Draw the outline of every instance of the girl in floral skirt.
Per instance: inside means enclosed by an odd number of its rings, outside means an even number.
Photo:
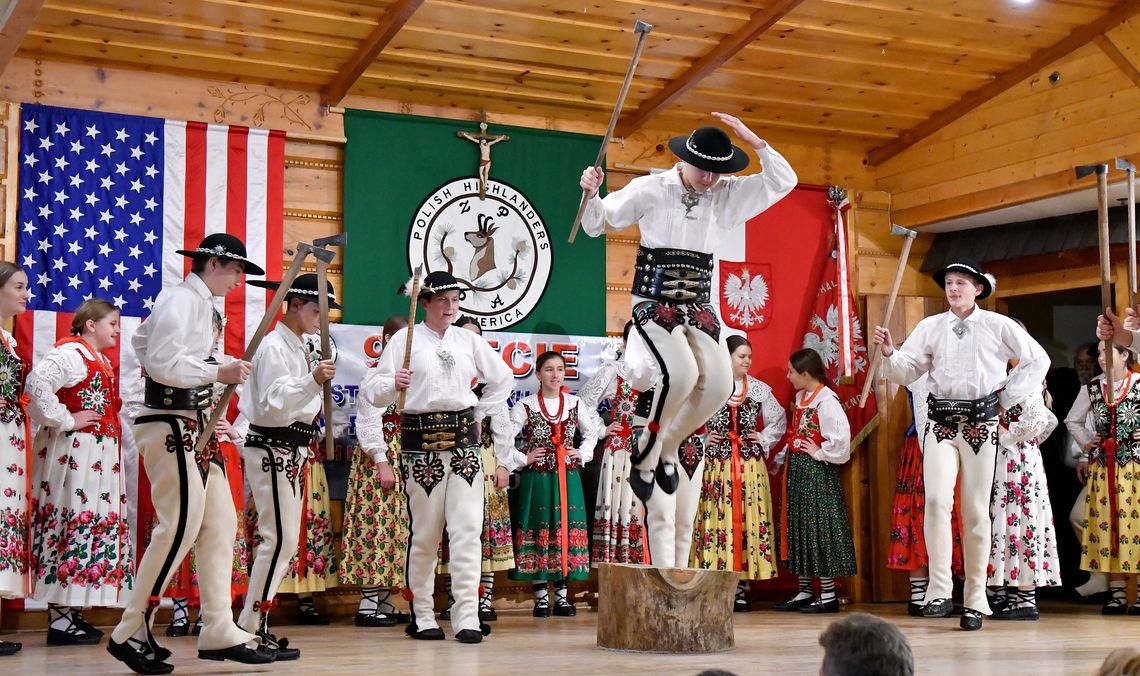
[[[0,529],[0,587],[0,597],[23,598],[29,592],[29,505],[31,489],[31,442],[23,386],[27,365],[16,353],[16,341],[6,330],[0,329],[0,435],[0,448]],[[26,274],[18,265],[0,260],[0,324],[7,324],[18,314],[23,313],[31,297]],[[0,641],[0,656],[13,654],[21,649],[21,643]]]
[[[835,578],[854,575],[856,567],[852,533],[838,468],[850,458],[851,448],[850,424],[836,394],[830,387],[821,357],[814,349],[806,348],[791,354],[788,366],[788,379],[797,390],[793,403],[793,416],[781,522],[780,561],[800,578],[798,593],[790,600],[776,606],[775,610],[798,610],[807,613],[835,613],[840,610],[835,591]],[[820,597],[813,600],[811,586],[813,577],[820,579]]]
[[[361,600],[353,623],[361,627],[387,627],[409,622],[409,615],[396,609],[391,600],[393,588],[403,584],[408,530],[406,499],[399,472],[394,472],[400,449],[400,423],[395,404],[383,410],[370,404],[362,397],[358,397],[356,425],[358,444],[352,461],[344,509],[341,580],[346,584],[361,586]],[[392,335],[407,326],[406,316],[394,315],[383,324],[381,343],[386,346]]]
[[[1081,569],[1108,574],[1110,598],[1101,610],[1104,615],[1140,615],[1140,600],[1128,607],[1125,576],[1140,572],[1140,520],[1136,508],[1140,495],[1140,378],[1132,370],[1135,362],[1132,351],[1114,344],[1112,377],[1114,393],[1108,395],[1104,375],[1099,375],[1081,389],[1065,420],[1067,428],[1077,443],[1089,453],[1086,506],[1088,523],[1083,535]],[[1084,426],[1085,416],[1092,410],[1097,434],[1091,435]],[[1101,341],[1099,357],[1100,368],[1105,369],[1104,356],[1105,344]]]
[[[731,355],[735,392],[708,422],[705,443],[705,464],[700,502],[694,534],[691,560],[694,567],[742,572],[734,603],[734,611],[744,612],[749,609],[746,597],[747,581],[773,578],[777,573],[773,547],[771,493],[767,459],[786,429],[786,415],[767,384],[748,375],[752,360],[752,347],[746,339],[736,335],[727,337],[727,346]]]
[[[32,564],[35,599],[48,603],[49,614],[48,645],[98,644],[103,634],[76,616],[82,608],[93,606],[121,607],[121,592],[130,590],[132,552],[127,525],[122,516],[125,500],[121,463],[119,400],[117,382],[111,362],[101,352],[117,345],[119,332],[119,310],[106,300],[92,298],[82,303],[72,318],[71,336],[62,340],[27,376],[31,417],[42,426],[36,440],[35,492],[32,504]]]
[[[551,614],[546,581],[553,580],[556,594],[553,615],[572,616],[577,613],[567,596],[567,580],[586,579],[589,573],[589,547],[584,498],[578,470],[590,459],[602,426],[595,411],[581,405],[577,397],[562,392],[565,364],[560,354],[548,350],[535,361],[541,391],[515,403],[509,414],[514,428],[523,434],[524,451],[513,451],[514,462],[521,467],[519,485],[510,500],[517,568],[511,573],[512,579],[534,581],[534,617],[547,617]],[[581,434],[582,440],[578,448],[573,447],[575,429]]]

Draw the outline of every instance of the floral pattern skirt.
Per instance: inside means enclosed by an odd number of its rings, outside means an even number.
[[[565,579],[586,579],[589,574],[589,545],[584,496],[578,469],[566,470],[567,500],[567,515],[561,513],[558,473],[525,469],[520,474],[519,488],[510,496],[510,511],[514,527],[514,546],[516,566],[509,576],[517,580],[563,580],[562,565],[563,544],[560,529],[562,519],[566,517],[567,533],[566,551],[568,572]]]
[[[247,593],[251,558],[245,537],[244,483],[243,464],[239,449],[232,442],[224,441],[219,444],[223,455],[225,471],[237,518],[237,530],[233,551],[233,559],[231,571],[231,598]],[[196,546],[175,571],[170,583],[163,595],[175,598],[188,598],[189,605],[197,607],[200,603],[196,562]]]
[[[34,597],[41,602],[78,607],[122,607],[132,586],[133,553],[127,525],[122,516],[125,500],[118,438],[52,430],[38,437],[31,527]]]
[[[785,479],[787,483],[786,500],[787,538],[786,557],[781,545],[781,563],[799,577],[844,577],[856,574],[856,562],[849,516],[840,477],[839,465],[815,460],[803,452],[790,452]]]
[[[923,456],[918,436],[907,436],[900,453],[892,515],[892,524],[887,559],[887,569],[912,571],[928,566],[928,556],[925,544],[924,531],[925,494],[923,472]],[[960,527],[960,519],[956,506],[952,514],[952,568],[959,576],[963,572]]]
[[[481,559],[481,572],[488,573],[515,568],[515,562],[509,503],[506,489],[496,489],[492,478],[498,466],[493,446],[481,447],[481,457],[484,475],[484,494],[485,500],[483,529],[481,537],[482,554]],[[439,561],[438,572],[446,573],[448,568],[449,554],[446,529],[445,529],[439,552]]]
[[[6,414],[11,410],[7,408],[0,417],[0,440],[4,441],[2,459],[0,463],[0,537],[0,596],[22,598],[29,593],[29,555],[28,544],[29,522],[29,504],[27,468],[27,442],[23,415],[17,412],[12,416]]]
[[[998,450],[991,505],[992,529],[991,549],[987,583],[991,586],[1057,586],[1061,585],[1056,535],[1041,453],[1035,443],[1022,443],[1002,447]]]
[[[317,459],[308,459],[303,470],[302,488],[304,495],[300,537],[297,552],[290,563],[288,572],[278,590],[279,593],[290,593],[303,594],[322,591],[338,585],[338,566],[334,548],[334,533],[331,526],[329,493],[323,463]],[[247,530],[250,534],[250,551],[255,551],[260,542],[257,529],[256,507],[253,500],[247,500]]]
[[[1088,571],[1108,573],[1135,573],[1140,571],[1140,464],[1133,462],[1115,465],[1116,514],[1110,512],[1108,476],[1107,468],[1098,462],[1092,462],[1090,466],[1086,504],[1088,523],[1083,535],[1081,568]],[[1112,546],[1113,538],[1116,542],[1115,553]]]
[[[349,476],[344,511],[341,568],[340,578],[344,584],[390,588],[403,586],[405,579],[404,569],[408,537],[408,518],[401,474],[398,467],[392,467],[396,486],[386,491],[381,488],[377,465],[368,453],[358,447],[355,452]]]
[[[645,562],[644,521],[644,507],[633,493],[629,479],[632,464],[629,451],[606,449],[601,462],[598,493],[595,515],[591,558],[594,564],[601,562],[641,564]]]
[[[694,529],[690,566],[718,570],[735,570],[733,508],[733,476],[731,460],[706,458],[696,523]],[[777,573],[775,561],[771,494],[768,470],[764,460],[760,458],[742,459],[742,479],[737,496],[741,502],[742,526],[740,555],[742,580],[760,580],[775,577]]]

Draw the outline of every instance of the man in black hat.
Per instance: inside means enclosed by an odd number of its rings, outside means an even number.
[[[679,445],[721,408],[732,392],[731,364],[712,295],[713,251],[728,232],[740,227],[792,191],[798,180],[788,162],[735,116],[712,113],[760,156],[764,172],[743,177],[723,176],[746,169],[750,158],[718,127],[709,126],[670,140],[669,147],[680,160],[670,171],[633,179],[626,187],[599,200],[597,194],[604,178],[600,168],[587,167],[579,184],[591,197],[582,220],[583,231],[592,236],[602,235],[608,227],[620,230],[638,223],[641,235],[632,289],[633,318],[638,332],[632,337],[625,358],[641,361],[647,349],[659,375],[646,432],[641,436],[630,479],[633,490],[647,505],[647,536],[654,566],[687,565],[687,561],[675,561],[675,551],[691,537],[693,523],[676,523],[677,502],[692,503],[694,514],[699,489],[680,488],[677,468]],[[631,383],[642,392],[654,387],[654,382]],[[654,479],[662,490],[654,492]]]
[[[925,496],[925,541],[929,557],[929,583],[922,612],[926,617],[946,617],[952,613],[951,554],[952,550],[951,515],[957,481],[963,521],[962,546],[965,575],[963,630],[981,629],[983,615],[991,614],[985,591],[991,542],[990,502],[998,439],[998,413],[1040,392],[1051,361],[1044,350],[1015,320],[977,307],[976,302],[991,296],[995,282],[975,261],[960,257],[934,273],[933,278],[944,290],[951,310],[922,320],[896,351],[888,328],[875,328],[874,343],[882,347],[882,374],[891,381],[907,386],[928,373],[927,422],[923,445]],[[1019,362],[1007,375],[1007,364],[1012,360]]]
[[[260,538],[250,574],[249,585],[239,623],[244,630],[254,633],[274,652],[277,660],[299,659],[300,651],[269,632],[268,620],[278,589],[297,550],[304,501],[302,476],[306,469],[310,443],[318,432],[315,421],[320,411],[322,385],[336,375],[334,360],[321,360],[311,367],[310,358],[320,327],[319,293],[327,294],[329,308],[338,308],[331,283],[319,291],[317,274],[297,275],[286,294],[284,315],[258,347],[249,379],[240,392],[239,409],[249,423],[243,453],[247,479],[258,511],[258,533]],[[281,283],[253,281],[251,285],[277,290]]]
[[[484,497],[484,477],[479,446],[480,436],[478,425],[493,409],[506,401],[514,378],[502,358],[475,332],[450,326],[458,319],[461,286],[451,274],[439,270],[426,275],[418,300],[426,312],[423,323],[396,331],[384,349],[376,366],[365,376],[358,395],[382,409],[397,401],[400,391],[406,392],[401,418],[400,464],[407,504],[410,533],[405,570],[407,590],[411,592],[412,621],[406,632],[417,640],[441,640],[445,637],[436,620],[432,601],[439,543],[446,523],[454,601],[450,619],[458,642],[479,643],[484,634],[478,613]],[[508,456],[508,435],[495,434],[497,458]],[[409,368],[402,365],[410,334],[413,338]],[[471,387],[473,382],[485,383],[479,396]]]
[[[194,455],[199,430],[204,425],[214,383],[239,384],[245,381],[252,365],[238,359],[221,366],[207,361],[213,347],[214,302],[242,284],[243,274],[264,275],[264,270],[248,260],[244,244],[234,236],[222,233],[207,236],[196,249],[177,252],[193,259],[190,273],[182,284],[161,291],[150,314],[131,340],[145,374],[144,405],[133,423],[134,437],[151,483],[153,503],[158,522],[136,572],[134,590],[109,642],[108,651],[138,674],[159,674],[173,672],[173,666],[165,661],[171,652],[157,645],[150,628],[154,610],[176,567],[196,543],[197,570],[204,627],[198,640],[199,658],[258,664],[272,662],[273,656],[259,647],[255,637],[233,623],[230,591],[233,547],[238,523],[222,458]]]

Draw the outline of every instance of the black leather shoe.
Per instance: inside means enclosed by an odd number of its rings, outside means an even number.
[[[0,641],[0,656],[6,656],[14,654],[18,652],[22,649],[22,643],[18,642]]]
[[[198,650],[199,659],[218,661],[229,660],[245,664],[268,664],[279,658],[270,648],[260,647],[255,650],[240,644],[228,648],[207,650]]]
[[[101,639],[104,635],[104,632],[88,622],[83,616],[81,611],[75,609],[72,613],[72,620],[75,625],[89,634],[97,634]]]
[[[202,627],[203,624],[201,616],[199,616],[193,626],[191,630],[191,634],[196,637],[201,635]]]
[[[168,637],[184,637],[189,635],[190,629],[188,619],[180,622],[169,624],[165,631],[165,635]]]
[[[395,617],[397,624],[409,624],[411,621],[411,615],[408,613],[397,611],[393,613],[387,613],[391,616]]]
[[[1111,601],[1103,606],[1102,605],[1101,614],[1108,616],[1115,615],[1123,615],[1127,613],[1129,609],[1126,603],[1115,603]]]
[[[668,463],[660,462],[655,471],[656,484],[667,494],[674,494],[678,488],[679,482],[678,469],[675,465]],[[670,475],[665,471],[667,467],[672,467],[674,471]]]
[[[814,598],[810,597],[801,599],[797,599],[794,597],[784,602],[779,603],[773,606],[773,610],[784,612],[797,610],[812,603]]]
[[[646,481],[642,478],[639,470],[635,466],[630,473],[629,482],[632,490],[635,495],[643,504],[648,502],[654,490],[654,481]]]
[[[265,652],[269,654],[273,657],[273,661],[291,661],[299,659],[300,655],[299,649],[289,647],[289,639],[285,637],[279,637],[265,630],[257,632],[257,636],[260,641],[259,651]]]
[[[536,618],[549,618],[551,615],[551,611],[547,602],[543,601],[544,602],[536,602],[531,615]]]
[[[576,610],[575,606],[565,601],[559,601],[555,603],[553,610],[553,615],[560,617],[571,617],[576,616]]]
[[[445,610],[441,611],[438,616],[440,620],[451,621],[451,606],[449,605]]]
[[[54,646],[81,645],[94,645],[100,642],[102,637],[98,634],[79,631],[80,632],[71,632],[49,627],[47,634],[47,645]]]
[[[741,613],[750,612],[751,608],[747,600],[743,598],[734,598],[733,607],[733,612]]]
[[[995,611],[992,616],[994,620],[1017,621],[1035,621],[1039,620],[1040,615],[1038,607],[1034,605],[1015,608],[1010,608],[1006,607],[999,611]]]
[[[908,602],[907,607],[907,614],[912,617],[923,617],[922,608],[923,608],[922,604],[917,603],[913,602]]]
[[[354,620],[354,625],[358,627],[368,627],[372,628],[391,627],[397,625],[397,619],[393,616],[381,613],[366,613],[356,612]]]
[[[482,606],[479,610],[479,619],[484,622],[497,621],[497,614],[493,607],[487,606]]]
[[[944,598],[934,600],[922,607],[921,616],[929,618],[941,618],[948,617],[953,613],[954,609],[953,602],[949,599]]]
[[[445,636],[441,628],[437,627],[433,627],[424,630],[408,631],[408,635],[417,640],[444,640]],[[409,629],[412,627],[409,624]]]
[[[809,604],[799,608],[799,612],[807,614],[831,614],[840,612],[840,605],[837,598],[826,602],[816,600]]]
[[[304,606],[299,610],[297,618],[297,624],[302,625],[324,626],[330,624],[330,620],[328,616],[321,613],[311,606]]]
[[[461,643],[470,644],[476,644],[481,643],[483,639],[483,635],[481,631],[470,629],[459,630],[455,636],[456,640]]]
[[[965,608],[960,621],[960,626],[963,630],[970,631],[980,630],[983,625],[983,617],[981,613],[969,608]]]
[[[163,661],[152,659],[137,651],[127,643],[116,643],[113,639],[108,642],[107,651],[116,659],[122,662],[135,673],[142,674],[168,674],[174,670],[174,666]]]

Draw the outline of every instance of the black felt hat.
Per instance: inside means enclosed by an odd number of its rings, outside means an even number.
[[[296,297],[313,302],[319,302],[317,274],[312,273],[299,275],[295,278],[288,291],[285,300]],[[253,280],[246,283],[252,286],[274,290],[279,289],[281,281]],[[337,302],[332,284],[326,279],[326,292],[330,309],[339,309],[342,307]]]
[[[680,159],[702,170],[723,174],[739,172],[749,165],[749,155],[742,149],[732,144],[727,133],[719,127],[705,126],[697,129],[688,136],[678,136],[671,139],[668,144],[672,152]]]
[[[422,299],[428,298],[436,293],[454,290],[459,290],[461,298],[466,294],[466,287],[457,280],[451,273],[443,271],[433,271],[421,280],[417,298]],[[397,292],[406,295],[410,295],[413,284],[413,278],[404,283]]]
[[[245,264],[244,273],[248,275],[264,275],[265,271],[259,266],[248,259],[246,247],[240,239],[227,233],[217,233],[206,236],[194,250],[176,250],[180,255],[196,258],[207,258],[216,257],[222,259],[241,261]]]
[[[933,273],[933,279],[940,287],[944,287],[946,274],[950,272],[957,272],[970,275],[984,289],[977,295],[976,300],[984,300],[993,293],[995,284],[993,277],[983,271],[981,266],[973,259],[966,257],[956,257],[943,267]]]

